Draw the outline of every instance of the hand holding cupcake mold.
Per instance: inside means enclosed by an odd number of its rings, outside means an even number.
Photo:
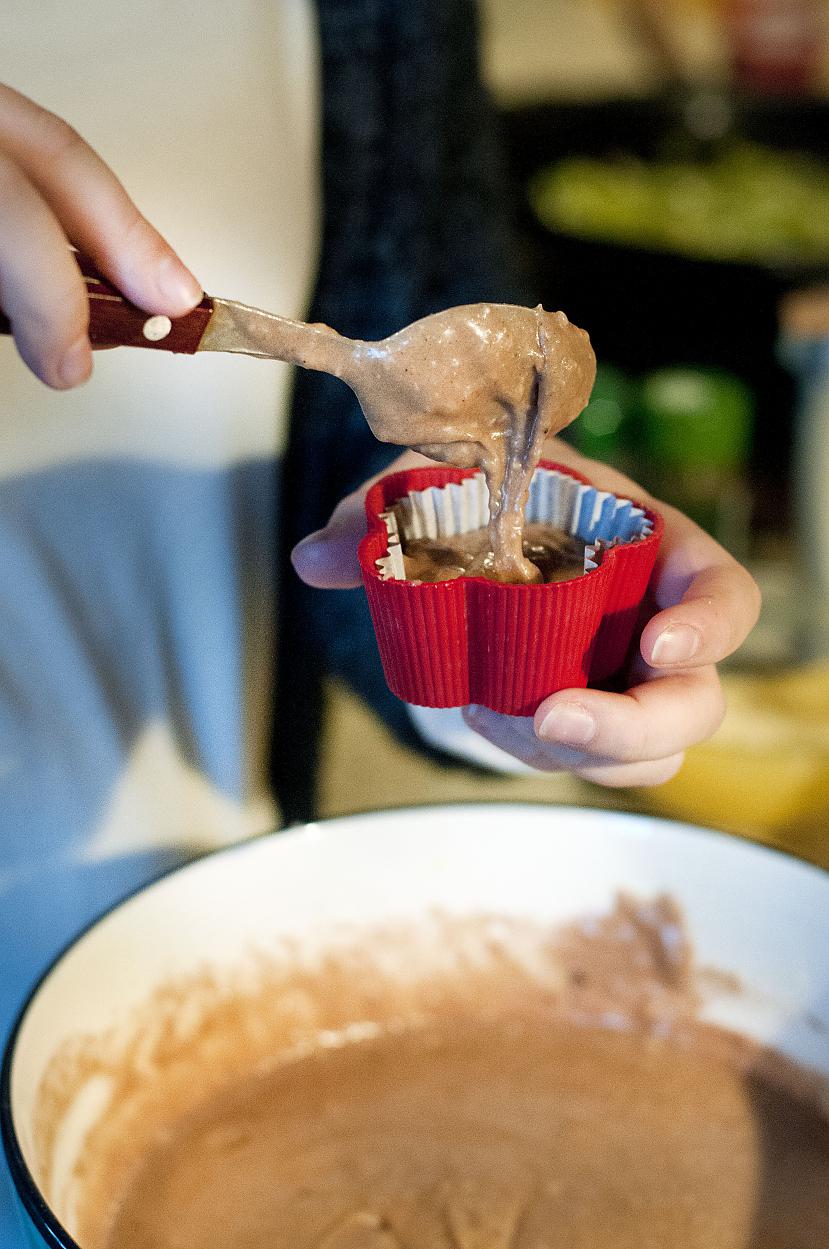
[[[344,376],[356,391],[375,434],[387,441],[407,440],[422,451],[461,467],[447,470],[404,456],[397,469],[342,502],[325,529],[305,540],[294,552],[295,568],[308,583],[327,588],[365,584],[387,681],[398,697],[432,707],[465,707],[469,725],[509,753],[541,770],[568,770],[608,786],[656,784],[676,773],[686,747],[713,734],[725,711],[715,664],[741,644],[758,617],[759,595],[751,576],[685,516],[648,498],[634,483],[550,440],[548,450],[556,459],[537,471],[544,441],[575,418],[589,399],[596,364],[588,337],[561,313],[480,304],[436,315],[350,357],[357,378]],[[552,545],[566,552],[568,567],[541,575]],[[612,682],[626,694],[584,687]],[[651,604],[656,612],[636,637]]]
[[[725,706],[715,665],[740,646],[757,620],[760,596],[752,577],[714,540],[680,512],[651,498],[630,479],[602,464],[586,459],[555,438],[544,447],[544,455],[588,478],[599,489],[659,510],[665,526],[648,592],[654,613],[643,629],[638,645],[616,682],[621,692],[582,688],[561,689],[540,701],[533,716],[507,716],[475,705],[464,712],[471,727],[509,753],[539,770],[565,770],[606,786],[658,785],[678,771],[685,749],[711,736],[720,725]],[[357,548],[366,531],[365,500],[371,481],[339,504],[325,528],[301,542],[293,556],[298,573],[309,584],[326,589],[351,588],[363,582]],[[409,452],[390,467],[393,472],[429,466],[429,460]]]
[[[522,517],[525,556],[536,561],[539,583],[508,583],[483,575],[477,548],[488,549],[486,521],[492,509],[483,475],[472,470],[422,469],[386,476],[371,488],[365,501],[370,530],[359,546],[361,567],[386,679],[393,692],[409,703],[432,707],[462,706],[474,703],[511,715],[531,715],[542,699],[558,689],[606,680],[620,669],[629,650],[661,537],[662,521],[657,514],[611,492],[597,490],[585,478],[563,466],[544,460],[534,473]]]
[[[607,784],[652,784],[674,773],[685,747],[712,734],[722,717],[722,697],[714,665],[741,644],[757,618],[760,597],[750,576],[717,544],[679,513],[659,504],[666,526],[651,585],[655,613],[642,632],[638,654],[628,661],[626,694],[612,694],[596,689],[561,690],[541,700],[533,718],[506,716],[482,709],[470,714],[479,732],[538,768],[566,768]],[[134,304],[163,318],[180,318],[200,299],[199,285],[153,228],[141,217],[109,170],[64,124],[9,88],[0,87],[0,125],[6,138],[15,192],[0,262],[4,277],[4,298],[21,354],[38,376],[55,387],[73,386],[88,377],[92,364],[87,335],[88,293],[66,245],[70,235]],[[360,584],[357,544],[365,532],[365,489],[343,501],[324,530],[304,542],[295,555],[300,574],[311,583],[331,588]],[[548,458],[580,470],[599,489],[651,505],[643,491],[603,466],[586,461],[562,445],[547,449]],[[62,182],[46,158],[50,142],[76,141],[75,182]],[[481,346],[470,359],[495,358],[484,327],[468,319],[469,333]],[[443,457],[473,463],[472,441],[450,445]],[[30,187],[45,187],[62,212],[56,218]],[[585,402],[591,378],[592,360],[581,356]],[[430,447],[438,440],[423,433],[400,440]],[[510,540],[513,564],[527,571],[513,533]],[[529,358],[544,353],[543,341],[529,342]],[[559,428],[576,414],[576,409],[559,409]],[[427,460],[408,454],[401,466],[426,465]],[[536,446],[532,429],[523,429],[524,446]],[[347,349],[347,342],[326,329],[325,338]],[[510,438],[503,423],[498,431],[503,449]],[[545,314],[543,324],[557,333],[553,314]],[[11,246],[19,236],[28,242],[25,248]],[[521,315],[537,322],[535,313],[524,309]],[[451,335],[443,339],[451,361]],[[403,342],[406,330],[386,343]],[[555,383],[571,372],[563,366]],[[367,357],[377,345],[363,344]],[[577,331],[570,340],[578,348]]]
[[[538,470],[543,440],[571,422],[587,403],[595,374],[595,358],[587,336],[561,313],[506,305],[477,304],[435,313],[377,344],[353,342],[318,327],[326,342],[297,354],[298,363],[336,373],[356,392],[373,432],[384,441],[403,442],[456,466],[450,470],[424,470],[384,478],[366,496],[369,533],[359,547],[362,571],[386,679],[393,692],[410,703],[439,708],[478,704],[509,715],[530,715],[543,698],[559,689],[609,679],[620,669],[631,644],[661,535],[662,518],[628,498],[597,490],[585,479],[551,463]],[[561,571],[561,550],[569,551],[570,566]],[[524,541],[527,522],[534,526],[529,543]]]

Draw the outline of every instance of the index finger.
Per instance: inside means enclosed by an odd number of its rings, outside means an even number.
[[[663,609],[649,620],[642,633],[639,652],[651,667],[676,669],[718,663],[739,648],[757,622],[761,605],[760,590],[751,575],[712,538],[681,513],[663,504],[659,506],[666,521],[665,535],[656,566],[653,586],[656,604]]]
[[[201,297],[201,286],[156,229],[142,215],[112,171],[76,131],[63,120],[7,86],[0,84],[0,148],[13,160],[42,195],[72,243],[81,248],[130,300],[149,312],[177,316],[191,309]]]
[[[674,670],[718,663],[740,646],[756,623],[761,605],[760,592],[752,576],[718,542],[677,509],[653,497],[626,476],[598,462],[587,459],[556,438],[545,448],[548,455],[583,472],[597,486],[636,500],[660,512],[666,523],[652,582],[652,593],[659,612],[644,626],[640,646],[642,659],[653,668]]]
[[[87,337],[89,306],[81,276],[59,224],[49,208],[15,163],[0,153],[0,215],[4,224],[0,237],[0,298],[11,325],[20,355],[36,375],[47,384],[61,390],[85,380],[91,370],[92,360]]]

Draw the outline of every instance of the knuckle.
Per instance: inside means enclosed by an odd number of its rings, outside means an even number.
[[[23,173],[11,157],[0,151],[0,207],[3,211],[4,215],[11,211],[22,196],[25,179]]]
[[[683,764],[685,756],[682,752],[661,761],[654,767],[652,778],[645,784],[654,785],[658,785],[663,784],[672,779],[680,770]]]
[[[17,345],[22,357],[36,375],[49,385],[62,389],[64,384],[58,375],[65,352],[85,335],[88,325],[88,306],[82,291],[78,291],[70,283],[64,293],[60,287],[36,298],[28,298],[25,305],[19,304],[10,314]]]
[[[47,289],[43,285],[32,291],[26,307],[27,317],[44,339],[69,344],[80,336],[88,326],[89,306],[83,286],[70,267],[68,272],[56,271],[51,278]]]
[[[589,766],[573,768],[574,775],[583,780],[609,788],[618,788],[634,786],[640,783],[635,779],[631,779],[632,774],[628,768],[622,765],[614,766]]]
[[[673,778],[679,771],[684,760],[684,752],[662,759],[643,764],[638,777],[634,782],[628,781],[629,784],[645,787],[652,787],[664,784]]]
[[[581,767],[574,770],[580,778],[610,788],[643,788],[661,785],[672,779],[679,771],[684,760],[684,751],[661,760],[645,761],[638,764],[625,764]]]
[[[161,241],[153,229],[134,203],[127,197],[122,205],[120,227],[124,242],[129,246],[136,247],[149,251],[155,247],[159,247]]]
[[[53,163],[61,163],[74,158],[78,152],[86,149],[88,145],[77,130],[69,123],[57,115],[46,110],[41,110],[44,153]]]
[[[727,708],[727,702],[725,693],[719,679],[717,679],[712,694],[712,709],[710,730],[708,736],[711,735],[719,729],[722,724],[726,714]]]
[[[355,493],[347,495],[340,499],[332,511],[326,526],[327,530],[337,531],[348,527],[352,521],[355,510],[362,502]]]
[[[643,705],[640,695],[641,691],[633,690],[629,697],[630,706],[628,715],[616,725],[612,743],[605,739],[605,745],[612,745],[613,749],[606,752],[626,762],[637,762],[652,755],[652,739],[654,732],[650,714],[647,707]]]
[[[89,169],[95,167],[108,176],[108,213],[119,237],[119,244],[142,253],[142,258],[151,261],[163,256],[169,249],[159,234],[147,221],[134,204],[115,176],[111,173],[79,132],[61,117],[44,109],[40,109],[40,141],[42,152],[51,165],[52,175],[62,167],[80,161]]]
[[[118,231],[120,238],[120,247],[140,258],[141,265],[151,268],[157,266],[161,260],[170,255],[172,250],[159,233],[142,214],[125,192],[121,198]]]
[[[29,369],[45,384],[53,389],[62,389],[62,385],[59,377],[60,353],[56,351],[49,351],[44,343],[34,338],[23,330],[15,332],[15,340],[18,351],[22,359]]]
[[[540,750],[513,750],[509,751],[517,759],[538,772],[551,774],[569,770],[566,765],[557,758]]]
[[[645,711],[640,705],[636,704],[637,714],[627,721],[624,726],[618,726],[616,736],[616,753],[618,757],[631,761],[636,761],[648,756],[650,749],[649,739],[650,735]]]
[[[754,578],[747,570],[743,570],[747,581],[747,586],[751,615],[751,628],[757,622],[762,608],[762,593],[758,584]]]

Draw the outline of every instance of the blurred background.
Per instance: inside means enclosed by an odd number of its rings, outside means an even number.
[[[628,471],[645,486],[689,513],[749,567],[764,590],[763,616],[751,639],[723,669],[730,711],[714,741],[692,749],[678,778],[656,791],[607,791],[560,776],[498,776],[430,764],[400,747],[342,687],[330,688],[321,781],[322,816],[387,805],[490,798],[559,801],[643,810],[728,829],[829,865],[829,132],[829,0],[482,0],[485,72],[499,108],[509,162],[513,211],[526,267],[547,308],[561,308],[590,332],[600,364],[593,400],[570,434],[580,450]]]

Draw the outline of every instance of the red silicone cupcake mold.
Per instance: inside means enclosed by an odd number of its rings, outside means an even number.
[[[541,585],[506,585],[475,576],[429,583],[403,580],[397,528],[401,512],[411,537],[434,535],[434,524],[448,524],[447,532],[460,532],[481,522],[463,523],[471,511],[485,506],[485,488],[480,472],[442,467],[409,470],[382,478],[368,491],[366,506],[369,530],[359,547],[361,569],[386,679],[393,693],[407,702],[435,708],[477,704],[508,714],[531,715],[546,696],[558,690],[607,680],[623,666],[634,638],[641,605],[652,572],[663,527],[661,516],[627,499],[598,490],[572,469],[543,460],[535,476],[526,515],[558,524],[599,548],[584,574],[567,581]]]

